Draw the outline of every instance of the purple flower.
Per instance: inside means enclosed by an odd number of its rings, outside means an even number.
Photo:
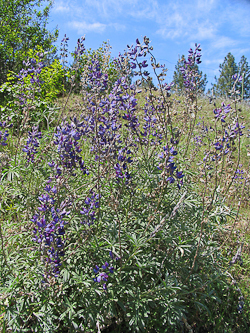
[[[99,206],[99,195],[94,193],[95,192],[91,191],[90,192],[91,197],[87,197],[84,202],[87,207],[83,207],[81,211],[79,212],[83,215],[85,215],[85,220],[81,223],[86,224],[89,226],[94,223],[95,217],[95,210],[92,209],[100,207]]]
[[[55,201],[56,186],[50,187],[52,186],[47,184],[52,182],[51,177],[47,182],[45,189],[46,193],[41,194],[38,198],[43,204],[37,208],[38,212],[32,217],[31,221],[37,224],[33,231],[36,236],[32,239],[40,244],[43,242],[45,244],[46,248],[45,256],[47,256],[49,274],[53,274],[56,278],[60,272],[61,261],[60,257],[64,256],[64,239],[65,231],[64,227],[66,223],[63,218],[71,212],[65,210],[71,204],[65,201],[61,202],[60,206],[55,207],[56,199]]]
[[[52,162],[48,162],[48,164],[51,168],[55,166],[55,164],[53,160]]]
[[[183,172],[183,171],[178,172],[177,170],[176,175],[177,179],[180,179],[184,177]]]
[[[104,265],[101,266],[103,267],[101,268],[106,269],[109,265],[106,261]]]
[[[176,180],[172,177],[167,177],[169,178],[165,179],[171,183],[174,183],[175,181]]]
[[[98,279],[96,279],[99,284],[101,281],[102,280],[106,282],[108,279],[108,274],[104,272],[101,272],[97,278]]]
[[[96,265],[94,269],[93,269],[95,274],[97,274],[98,273],[100,268]]]
[[[28,132],[28,135],[29,137],[27,141],[26,146],[22,149],[27,155],[27,157],[28,163],[33,162],[34,162],[34,154],[38,153],[36,148],[39,147],[39,141],[36,139],[41,139],[41,132],[38,132],[38,127],[34,126],[33,125],[32,132]]]
[[[232,78],[235,82],[238,76],[237,72],[236,74],[232,75]]]
[[[184,177],[183,171],[178,171],[174,161],[175,156],[178,154],[174,147],[168,148],[170,147],[167,146],[163,147],[164,152],[161,152],[158,156],[161,160],[161,162],[159,166],[158,165],[158,169],[163,170],[165,170],[165,174],[167,175],[166,181],[170,183],[171,184],[175,182],[175,178],[176,179],[178,180],[177,185],[179,189],[180,188],[180,184],[182,184],[182,178]],[[179,180],[180,178],[181,180],[180,182]]]
[[[94,269],[93,269],[95,274],[100,274],[97,277],[93,278],[94,282],[96,282],[100,283],[102,281],[107,282],[108,278],[109,278],[109,274],[113,274],[114,272],[114,268],[112,265],[110,268],[108,262],[105,262],[102,266],[103,271],[101,272],[100,273],[100,268],[96,265]],[[113,259],[113,254],[111,250],[109,253],[111,258]],[[107,289],[106,283],[103,284],[103,289]]]

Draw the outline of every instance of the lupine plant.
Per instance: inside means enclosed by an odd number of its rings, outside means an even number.
[[[237,109],[238,97],[234,84],[232,88],[232,103],[223,102],[205,117],[199,104],[199,78],[194,65],[201,62],[200,44],[191,50],[182,70],[186,94],[182,102],[171,95],[172,82],[166,82],[166,68],[155,60],[148,37],[144,37],[143,42],[138,40],[113,60],[116,80],[110,80],[109,72],[97,56],[90,57],[80,69],[85,49],[82,38],[78,40],[71,80],[71,94],[77,72],[82,111],[66,116],[65,106],[56,114],[58,123],[45,129],[22,120],[17,129],[14,155],[8,142],[6,129],[1,132],[1,139],[11,162],[3,166],[0,226],[1,246],[1,293],[2,327],[5,332],[212,332],[247,330],[249,323],[246,305],[250,305],[233,272],[235,266],[244,267],[243,252],[244,239],[240,240],[229,255],[224,255],[228,240],[232,240],[239,217],[241,201],[249,182],[245,162],[241,160],[241,149],[246,125],[239,118]],[[34,74],[32,84],[38,84],[39,68],[35,69],[36,62],[31,59],[24,70],[18,74],[21,81],[29,71]],[[32,99],[24,92],[18,106],[21,115],[26,110],[32,110]],[[12,171],[19,174],[12,181],[3,175]],[[65,58],[67,37],[62,40],[63,62]],[[240,200],[237,207],[230,204],[232,196]],[[152,73],[155,75],[158,86],[154,87]],[[0,127],[7,127],[2,121]],[[244,183],[237,186],[238,180]]]
[[[5,146],[7,146],[7,142],[9,134],[8,128],[10,128],[14,125],[13,124],[9,124],[5,121],[1,122],[0,123],[0,129],[1,127],[0,134],[0,145]]]

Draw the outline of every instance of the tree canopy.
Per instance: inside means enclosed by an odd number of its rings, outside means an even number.
[[[245,56],[243,55],[238,65],[238,75],[242,77],[242,83],[239,82],[237,86],[237,87],[243,95],[242,96],[243,99],[247,99],[250,98],[250,67]],[[243,86],[243,90],[242,92],[242,88]]]
[[[221,96],[229,96],[229,93],[233,86],[234,80],[233,76],[241,79],[237,81],[236,87],[240,92],[242,99],[250,98],[250,67],[245,56],[243,55],[240,60],[238,64],[237,64],[233,55],[229,52],[224,59],[223,63],[219,65],[220,70],[220,74],[219,78],[215,77],[216,82],[213,86],[215,94]]]
[[[7,73],[10,71],[19,71],[22,67],[22,63],[27,57],[27,53],[30,49],[34,49],[38,44],[42,47],[44,51],[52,51],[53,49],[52,43],[57,39],[58,31],[56,30],[52,33],[48,31],[46,27],[50,10],[52,5],[52,0],[0,0],[0,85],[6,81]]]
[[[233,80],[233,75],[237,74],[238,69],[235,60],[234,56],[229,52],[225,58],[224,59],[223,63],[219,65],[220,71],[219,69],[220,75],[218,79],[215,75],[216,84],[213,85],[214,91],[216,95],[224,95],[228,96],[230,89],[232,89],[234,81]]]

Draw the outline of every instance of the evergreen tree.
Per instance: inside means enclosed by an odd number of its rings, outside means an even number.
[[[243,55],[238,65],[238,75],[242,77],[242,82],[238,82],[237,87],[237,88],[240,92],[243,99],[249,99],[250,97],[250,67],[248,64],[246,57]],[[242,85],[243,87],[243,97],[242,94]]]
[[[185,89],[183,75],[182,76],[181,68],[184,67],[185,57],[186,56],[182,55],[181,59],[179,59],[175,67],[174,75],[173,76],[174,88],[176,92],[180,93],[184,92]],[[195,64],[194,67],[200,77],[200,82],[198,86],[198,88],[203,94],[205,91],[206,85],[208,81],[207,80],[206,74],[203,75],[203,72],[199,70],[198,66],[199,65]]]
[[[232,77],[234,75],[238,73],[238,67],[235,61],[235,59],[233,55],[229,52],[225,58],[224,59],[223,64],[219,64],[220,71],[219,69],[220,75],[218,79],[215,75],[216,84],[213,84],[214,92],[217,95],[223,96],[228,96],[229,94],[230,89],[232,89],[234,81]]]
[[[184,55],[182,55],[181,60],[180,58],[175,66],[175,69],[173,77],[174,87],[175,91],[177,91],[179,93],[183,92],[184,86],[184,81],[183,76],[180,69],[183,67],[184,67],[184,63],[185,59]]]
[[[58,35],[57,29],[54,33],[50,33],[46,28],[49,12],[52,5],[52,0],[0,0],[0,85],[6,81],[6,76],[9,71],[19,71],[22,67],[23,60],[26,60],[28,51],[35,48],[35,46],[40,45],[44,51],[51,51],[53,48],[52,44],[56,39]],[[43,4],[43,10],[41,8]]]

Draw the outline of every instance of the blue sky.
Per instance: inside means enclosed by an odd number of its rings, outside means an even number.
[[[97,49],[107,39],[112,47],[111,53],[113,57],[125,49],[127,44],[132,45],[138,37],[142,42],[144,35],[150,38],[151,44],[154,48],[154,54],[157,60],[168,68],[167,81],[170,82],[179,56],[186,55],[190,47],[194,48],[194,43],[200,43],[202,50],[202,63],[199,68],[208,76],[207,90],[214,81],[214,76],[219,76],[219,64],[223,62],[225,56],[230,52],[234,55],[237,63],[244,54],[250,64],[250,0],[116,0],[55,0],[50,13],[50,22],[48,27],[51,31],[57,26],[59,30],[58,45],[65,33],[70,38],[68,50],[73,51],[76,45],[77,38],[86,35],[85,48]]]

